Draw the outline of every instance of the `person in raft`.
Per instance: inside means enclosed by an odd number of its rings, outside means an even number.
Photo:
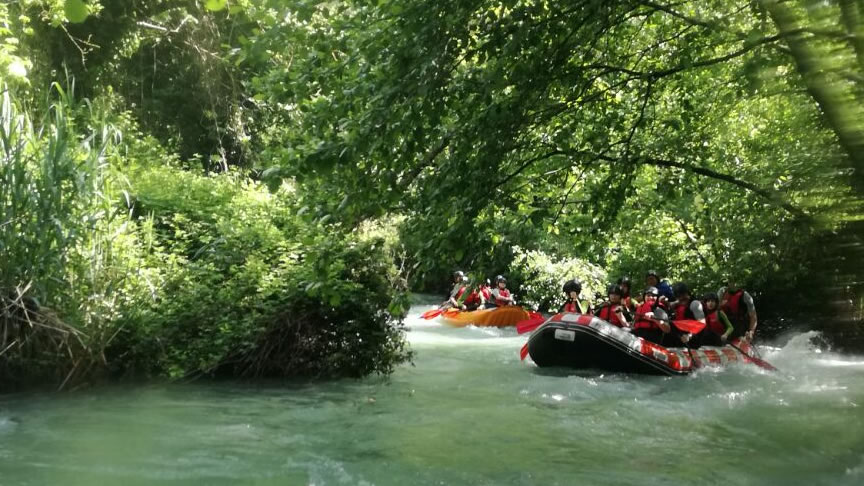
[[[647,287],[654,287],[659,291],[658,303],[667,308],[669,303],[674,300],[674,293],[671,286],[667,280],[661,280],[658,274],[655,270],[650,270],[646,273],[646,277],[645,279]]]
[[[450,307],[465,310],[464,302],[468,296],[468,289],[467,284],[468,280],[463,271],[456,271],[453,275],[453,285],[448,300],[441,307]]]
[[[637,308],[635,315],[635,320],[633,326],[633,334],[656,344],[662,344],[665,335],[671,331],[668,315],[659,304],[659,292],[656,287],[647,287],[643,293],[643,301]]]
[[[490,291],[494,300],[495,305],[499,307],[510,305],[515,305],[515,298],[506,287],[507,283],[506,278],[499,274],[495,279],[496,286]]]
[[[673,303],[673,314],[675,320],[694,320],[705,324],[706,320],[702,303],[699,300],[693,299],[689,287],[686,283],[680,282],[675,284],[674,288],[674,292],[676,299]],[[675,327],[673,322],[673,326],[667,340],[670,347],[679,345],[681,343],[687,344],[693,336],[691,333],[682,331]]]
[[[734,329],[731,323],[725,313],[719,309],[719,299],[717,294],[712,292],[706,294],[702,297],[702,301],[705,314],[706,326],[691,342],[695,342],[693,347],[704,346],[721,346],[725,345]]]
[[[482,303],[480,307],[482,309],[492,308],[496,307],[493,301],[492,291],[491,287],[491,283],[488,278],[480,282],[478,292],[479,292]]]
[[[608,301],[599,306],[595,312],[595,316],[619,327],[626,328],[630,327],[628,320],[626,311],[622,300],[623,292],[620,285],[610,285],[608,291]]]
[[[481,286],[471,289],[463,303],[462,310],[471,311],[480,309],[484,307],[486,301],[485,300],[482,293],[482,283]],[[466,286],[466,288],[471,288],[470,286]]]
[[[752,296],[737,285],[734,279],[728,278],[726,287],[722,287],[718,292],[720,299],[720,308],[728,317],[734,328],[733,332],[729,339],[743,336],[747,341],[752,341],[758,324],[758,320],[754,302]]]
[[[632,316],[638,302],[635,301],[631,295],[632,287],[632,283],[629,276],[624,276],[618,279],[617,283],[620,287],[622,292],[622,297],[621,302],[628,313]]]
[[[563,286],[563,290],[567,298],[566,303],[561,307],[560,312],[569,312],[589,315],[593,315],[593,310],[590,301],[587,299],[580,299],[582,287],[580,282],[574,279],[573,279],[566,282]]]

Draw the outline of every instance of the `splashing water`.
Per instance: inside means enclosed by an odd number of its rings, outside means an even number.
[[[182,385],[115,386],[69,394],[28,394],[0,397],[0,485],[203,484],[425,485],[456,484],[522,485],[623,484],[862,484],[864,470],[864,358],[818,351],[809,344],[815,333],[796,334],[780,347],[762,346],[763,357],[782,370],[775,374],[750,366],[703,370],[687,377],[659,377],[540,369],[519,360],[518,351],[527,338],[510,329],[452,328],[418,318],[429,306],[415,306],[408,319],[408,338],[416,354],[415,366],[404,366],[389,379],[344,380],[313,384],[260,383],[252,385],[219,382]]]

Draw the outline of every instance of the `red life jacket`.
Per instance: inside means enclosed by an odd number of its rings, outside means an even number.
[[[686,304],[677,304],[675,308],[674,315],[675,319],[692,319],[695,317],[693,313],[690,308],[691,300]]]
[[[610,303],[605,304],[607,305],[602,306],[596,316],[610,323],[619,327],[623,327],[623,324],[618,313],[614,311],[614,305]]]
[[[462,296],[466,291],[467,290],[465,286],[463,286],[459,288],[459,289],[456,293],[453,298],[459,303]]]
[[[577,313],[582,314],[589,314],[586,309],[582,307],[585,303],[581,301],[576,302],[571,300],[564,305],[563,312]]]
[[[481,301],[479,293],[475,290],[468,295],[468,296],[463,303],[466,305],[479,305]]]
[[[491,301],[492,297],[491,290],[487,287],[483,287],[481,290],[482,295],[486,302],[487,302]]]
[[[727,316],[735,321],[744,321],[747,313],[747,309],[745,305],[742,305],[741,300],[744,293],[744,289],[740,289],[733,294],[726,292],[727,296],[726,303],[721,308]]]
[[[719,336],[721,336],[725,333],[726,329],[724,325],[720,320],[718,311],[716,309],[712,312],[708,313],[706,312],[705,316],[706,320],[707,328]]]
[[[508,289],[499,289],[499,293],[498,291],[499,296],[508,298],[510,297],[510,293]],[[500,306],[508,305],[511,301],[503,299],[497,298],[496,299],[496,304]]]
[[[634,323],[633,328],[636,329],[661,329],[659,325],[655,322],[650,320],[641,318],[641,316],[649,312],[652,312],[657,306],[653,305],[646,301],[639,305],[636,312],[637,318]]]

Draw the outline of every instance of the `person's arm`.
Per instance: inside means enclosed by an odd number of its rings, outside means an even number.
[[[723,311],[718,311],[718,318],[723,324],[725,328],[725,332],[721,335],[721,339],[725,342],[734,330],[734,328],[730,321],[726,315]]]
[[[623,308],[624,307],[619,305],[615,310],[616,314],[618,314],[619,321],[620,321],[623,327],[627,328],[631,327],[628,321],[625,313]]]
[[[624,306],[620,306],[619,308],[621,309],[622,314],[625,318],[627,320],[633,319],[634,315],[628,307]]]
[[[755,305],[751,295],[747,292],[743,292],[742,299],[747,307],[748,314],[749,320],[749,328],[745,336],[747,337],[748,341],[752,341],[758,324],[758,319],[757,314],[755,309]]]
[[[654,312],[655,319],[653,319],[658,325],[664,333],[668,333],[671,331],[671,327],[668,321],[668,314],[662,309],[658,307]]]
[[[706,323],[706,320],[703,307],[700,301],[693,301],[690,305],[690,309],[694,316],[695,320],[696,320],[704,324]]]
[[[467,298],[469,294],[469,290],[465,286],[463,291],[462,289],[462,293],[457,299],[456,295],[460,294],[458,289],[450,299],[451,306],[463,310],[467,309],[464,303]]]
[[[450,295],[450,299],[455,301],[456,295],[458,294],[459,290],[462,286],[458,284],[454,284],[453,288],[451,290]]]

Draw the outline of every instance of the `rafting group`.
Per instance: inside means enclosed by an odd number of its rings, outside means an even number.
[[[446,323],[453,325],[516,326],[519,333],[535,331],[521,353],[523,358],[529,353],[538,365],[606,368],[611,370],[658,372],[669,374],[687,373],[706,364],[723,364],[736,361],[751,362],[766,368],[773,368],[755,355],[755,349],[751,345],[758,321],[753,298],[730,277],[717,292],[707,292],[697,298],[684,281],[672,285],[653,270],[644,275],[646,286],[640,295],[631,295],[631,278],[623,277],[607,287],[606,300],[595,307],[589,298],[582,296],[582,284],[576,279],[567,280],[562,287],[565,299],[557,314],[548,317],[516,306],[516,298],[507,288],[507,279],[499,274],[494,280],[494,287],[488,279],[472,287],[463,271],[453,273],[453,286],[446,301],[437,309],[423,314],[428,319],[441,315]],[[609,360],[622,352],[628,359],[621,361]]]
[[[666,346],[685,346],[689,348],[697,348],[703,345],[720,346],[733,339],[740,338],[752,341],[758,322],[753,297],[730,278],[717,292],[708,292],[697,298],[686,283],[680,282],[672,286],[665,280],[661,280],[656,271],[649,271],[646,276],[646,287],[638,298],[631,295],[631,282],[629,277],[623,277],[608,287],[607,300],[595,309],[590,302],[581,298],[581,284],[573,279],[564,284],[563,290],[569,300],[560,310],[567,312],[594,315],[618,327],[631,329],[634,334],[654,343]]]

